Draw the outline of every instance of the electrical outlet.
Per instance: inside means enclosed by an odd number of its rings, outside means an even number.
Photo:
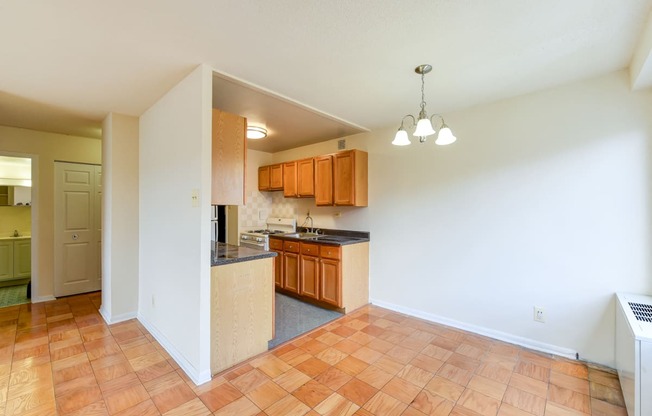
[[[534,321],[542,323],[545,323],[545,313],[544,308],[540,307],[534,306],[534,318],[533,316]]]

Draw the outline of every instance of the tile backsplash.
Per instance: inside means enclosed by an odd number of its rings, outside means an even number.
[[[18,230],[21,235],[31,235],[31,206],[0,206],[0,236],[8,236],[13,235],[14,230]]]

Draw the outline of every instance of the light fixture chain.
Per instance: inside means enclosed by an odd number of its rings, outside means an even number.
[[[424,111],[426,104],[425,100],[425,96],[424,87],[425,81],[424,79],[425,75],[422,71],[421,76],[422,85],[421,88],[421,111]]]

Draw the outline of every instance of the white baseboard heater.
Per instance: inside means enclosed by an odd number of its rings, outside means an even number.
[[[647,416],[652,415],[652,297],[650,296],[617,293],[618,304],[616,308],[616,365],[622,390],[627,408],[628,416]]]

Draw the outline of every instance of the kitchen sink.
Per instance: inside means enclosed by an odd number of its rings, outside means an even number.
[[[299,238],[315,238],[319,236],[318,234],[314,233],[306,233],[299,232],[295,233],[287,233],[282,235],[286,237]]]
[[[352,239],[351,237],[342,236],[328,235],[321,235],[316,238],[319,241],[331,241],[335,242],[348,241]]]

